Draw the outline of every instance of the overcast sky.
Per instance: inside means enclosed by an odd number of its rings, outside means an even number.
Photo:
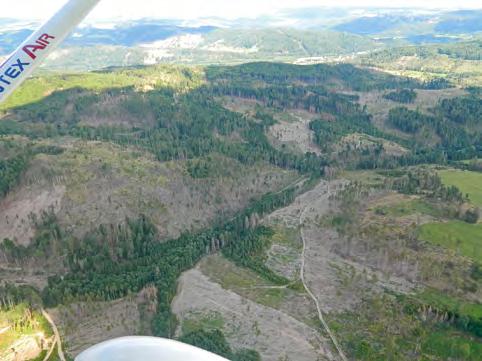
[[[482,0],[365,0],[237,0],[103,0],[90,16],[90,20],[97,19],[124,18],[126,19],[148,17],[190,19],[201,17],[217,16],[231,19],[241,17],[253,17],[286,8],[297,8],[317,6],[360,6],[401,7],[459,8],[482,8]],[[50,16],[67,1],[65,0],[22,0],[18,1],[6,0],[0,0],[0,5],[5,4],[1,9],[0,17],[10,17],[26,19],[44,19]]]

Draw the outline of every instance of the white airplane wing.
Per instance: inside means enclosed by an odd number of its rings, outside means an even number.
[[[126,337],[104,342],[85,351],[76,358],[75,361],[229,361],[221,357],[195,347],[175,341],[165,339],[150,337]]]

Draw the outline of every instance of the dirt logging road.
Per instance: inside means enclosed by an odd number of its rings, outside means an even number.
[[[58,355],[61,361],[66,361],[65,354],[64,356],[60,335],[58,329],[50,315],[43,309],[42,308],[42,313],[45,318],[49,323],[51,326],[54,333],[55,340],[52,345],[52,347],[47,356],[45,359],[46,361],[50,356],[54,348],[55,344],[57,345]]]
[[[309,295],[313,300],[316,305],[317,310],[319,319],[325,330],[329,336],[335,347],[340,357],[344,361],[348,361],[337,340],[336,337],[331,330],[325,320],[322,313],[320,305],[318,300],[310,289],[305,280],[304,274],[305,266],[306,241],[303,232],[303,217],[304,211],[300,217],[301,236],[303,243],[303,249],[302,253],[301,264],[300,277],[304,287]]]
[[[300,213],[299,222],[301,238],[303,243],[303,247],[301,259],[300,278],[308,294],[315,304],[317,309],[318,317],[323,327],[330,338],[337,351],[339,355],[341,360],[348,361],[336,337],[328,325],[323,315],[320,305],[319,301],[310,288],[307,283],[305,279],[305,265],[307,245],[306,239],[304,235],[304,228],[305,222],[307,218],[306,214],[309,209],[310,205],[305,206]],[[328,183],[326,186],[326,192],[324,193],[325,201],[329,203],[330,190],[330,186]]]

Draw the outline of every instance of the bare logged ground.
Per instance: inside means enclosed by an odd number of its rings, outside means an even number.
[[[294,281],[298,279],[301,261],[301,258],[299,250],[297,247],[292,247],[281,244],[273,244],[271,248],[268,252],[268,258],[266,262],[266,266],[272,270],[290,280]]]
[[[103,126],[148,127],[152,127],[155,123],[155,118],[154,114],[149,113],[145,116],[141,117],[136,117],[131,115],[123,109],[122,104],[129,97],[124,95],[118,96],[114,96],[106,94],[102,94],[99,102],[95,104],[93,108],[89,114],[81,116],[79,124],[95,127]]]
[[[319,301],[323,313],[335,312],[350,309],[356,305],[359,300],[347,293],[346,287],[341,287],[342,283],[336,269],[331,265],[343,263],[343,261],[334,256],[330,251],[329,243],[337,240],[328,232],[321,232],[317,229],[303,230],[303,235],[306,240],[305,263],[305,277],[307,285],[312,291],[314,295]]]
[[[199,267],[202,273],[208,277],[210,281],[218,284],[225,289],[234,292],[244,298],[265,306],[279,310],[308,325],[317,326],[313,321],[316,317],[316,309],[308,297],[305,293],[288,288],[288,285],[276,285],[267,281],[256,273],[245,268],[237,267],[235,264],[220,256],[208,257],[199,263]],[[298,275],[294,282],[300,278]]]
[[[302,361],[329,360],[333,359],[326,342],[320,339],[317,332],[310,327],[281,311],[259,304],[247,299],[232,291],[224,289],[218,284],[211,281],[197,268],[184,274],[181,278],[179,292],[173,303],[173,311],[183,323],[191,317],[199,317],[199,313],[210,314],[215,313],[221,315],[224,322],[224,330],[230,343],[235,349],[246,348],[255,349],[261,354],[263,361],[277,361],[281,360]]]
[[[309,123],[315,118],[321,116],[318,114],[310,113],[307,111],[296,109],[291,109],[290,111],[282,112],[275,112],[271,115],[279,122],[270,128],[267,134],[271,143],[276,147],[280,148],[284,146],[295,152],[303,154],[307,152],[321,154],[320,150],[313,140],[313,133],[309,128]],[[232,111],[245,114],[249,116],[255,117],[256,112],[256,108],[263,104],[255,100],[233,97],[224,97],[221,100],[224,107]],[[330,115],[321,114],[322,119],[323,118]]]
[[[305,153],[309,152],[317,154],[321,154],[319,147],[314,142],[313,137],[313,133],[309,128],[310,118],[298,116],[293,114],[293,117],[297,120],[294,122],[280,121],[269,129],[269,136],[273,144],[279,147],[283,145],[299,153]]]
[[[464,96],[468,94],[464,89],[456,88],[447,88],[449,89],[434,90],[430,90],[420,89],[416,90],[417,94],[414,104],[408,105],[414,109],[419,108],[427,110],[436,106],[440,100],[447,99]]]
[[[299,227],[299,219],[303,211],[307,208],[307,216],[312,218],[326,214],[330,209],[330,196],[335,195],[337,191],[342,189],[344,182],[340,181],[331,182],[321,181],[315,188],[297,197],[293,203],[287,207],[274,212],[265,218],[265,222],[272,223],[282,224],[288,227],[295,228]]]
[[[21,184],[4,200],[0,202],[0,239],[9,238],[22,245],[28,245],[34,235],[33,216],[38,219],[42,212],[51,209],[57,214],[60,225],[79,239],[100,224],[118,224],[129,218],[137,218],[141,213],[149,216],[156,225],[162,238],[177,238],[182,232],[201,228],[220,215],[229,216],[247,205],[251,198],[283,187],[296,177],[295,173],[279,169],[266,164],[244,166],[231,159],[216,155],[213,160],[224,173],[204,179],[193,179],[187,172],[185,162],[173,162],[159,163],[151,155],[132,149],[123,149],[108,143],[75,141],[70,143],[63,154],[55,156],[38,156],[27,171]]]
[[[347,242],[334,231],[321,225],[321,221],[328,213],[336,208],[336,202],[330,200],[337,192],[341,191],[347,182],[340,180],[329,182],[323,181],[312,190],[300,196],[289,206],[273,213],[264,220],[269,223],[284,224],[288,227],[299,227],[300,217],[302,222],[301,233],[306,243],[305,256],[305,281],[319,302],[323,313],[340,312],[353,309],[361,301],[361,297],[366,293],[380,292],[386,287],[399,291],[407,292],[413,289],[413,285],[403,279],[393,275],[387,276],[369,265],[384,255],[377,254],[365,255],[359,257],[354,253],[348,257],[346,252]]]
[[[72,304],[68,306],[61,306],[48,311],[53,322],[57,327],[61,337],[63,350],[69,357],[74,357],[86,349],[100,342],[114,338],[126,336],[140,335],[151,336],[150,326],[152,318],[155,314],[157,309],[157,291],[155,287],[146,287],[138,294],[110,302],[93,302]]]
[[[48,275],[37,267],[30,267],[27,265],[22,264],[21,267],[14,266],[0,266],[0,286],[2,286],[6,283],[21,285],[29,285],[37,288],[38,289],[43,289],[48,283],[47,281]]]
[[[267,222],[281,222],[290,227],[298,227],[301,220],[301,234],[305,241],[304,279],[307,285],[319,302],[323,313],[348,309],[355,304],[356,300],[349,297],[343,297],[341,293],[341,283],[336,269],[331,266],[337,260],[330,248],[332,242],[336,242],[336,238],[329,237],[329,233],[311,225],[329,212],[331,206],[330,197],[343,188],[345,182],[341,181],[328,182],[322,181],[312,190],[298,197],[293,204],[272,214],[267,218]]]
[[[342,243],[338,234],[330,230],[321,230],[316,227],[306,227],[303,233],[307,243],[306,256],[306,277],[307,283],[319,301],[324,313],[336,313],[354,309],[361,302],[364,295],[372,295],[382,293],[384,289],[390,289],[394,291],[406,293],[412,291],[414,286],[403,278],[388,274],[368,265],[384,255],[373,254],[368,260],[366,256],[358,258],[353,254],[348,258],[340,256],[336,250]]]
[[[33,217],[39,218],[42,212],[47,210],[51,207],[58,212],[64,194],[66,190],[64,186],[54,186],[47,190],[36,187],[27,187],[20,192],[13,193],[0,202],[0,240],[7,239],[15,240],[17,244],[25,246],[29,245],[34,233]]]
[[[99,302],[74,304],[70,306],[62,306],[49,312],[57,326],[64,342],[64,351],[69,355],[74,357],[86,349],[100,342],[117,337],[137,335],[141,327],[138,305],[135,298],[131,299],[123,299],[110,302]]]
[[[245,113],[249,113],[254,114],[257,105],[261,105],[261,102],[253,99],[248,99],[237,97],[222,97],[220,99],[224,107],[229,110],[234,112]]]
[[[384,139],[370,136],[363,134],[354,133],[344,137],[336,144],[335,149],[335,157],[339,157],[338,153],[347,151],[351,152],[355,151],[362,152],[365,150],[372,151],[379,144],[383,145],[383,154],[385,155],[399,157],[408,154],[409,150],[405,148],[394,142],[388,141]]]
[[[369,113],[373,115],[373,121],[381,130],[389,130],[393,133],[397,133],[397,131],[387,126],[385,123],[388,118],[388,114],[391,109],[398,107],[406,107],[412,110],[419,109],[427,114],[430,108],[434,108],[441,99],[448,99],[465,95],[467,93],[463,90],[458,88],[448,88],[450,89],[432,90],[425,90],[417,89],[417,98],[413,104],[402,104],[383,98],[383,96],[386,92],[379,91],[363,92],[357,92],[353,93],[360,97],[359,103],[362,105],[366,105]],[[403,136],[402,132],[397,134]]]

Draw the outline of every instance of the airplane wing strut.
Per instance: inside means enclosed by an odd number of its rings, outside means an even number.
[[[13,52],[10,56],[0,67],[0,103],[2,103],[14,90],[19,87],[22,83],[71,32],[90,12],[101,0],[69,0],[56,14],[35,32]]]

